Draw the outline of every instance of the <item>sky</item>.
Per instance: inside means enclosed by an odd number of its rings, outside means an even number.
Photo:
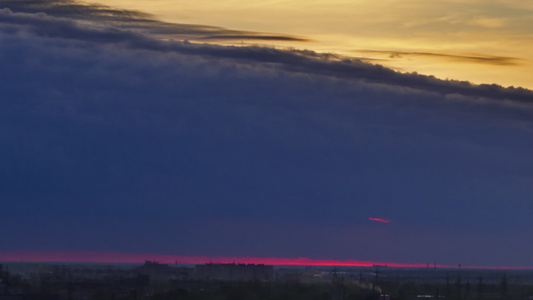
[[[407,265],[434,263],[440,265],[533,267],[532,212],[533,91],[526,75],[531,60],[525,50],[530,40],[530,5],[515,1],[436,1],[430,8],[423,1],[383,2],[351,1],[324,2],[268,1],[257,4],[236,1],[198,2],[158,1],[105,1],[108,6],[61,0],[0,1],[0,180],[1,260],[29,260],[33,257],[89,257],[123,254],[129,257],[231,257],[297,260],[376,262]],[[446,10],[450,16],[436,22]]]
[[[210,25],[231,29],[283,34],[303,38],[306,42],[269,41],[226,39],[224,43],[239,44],[266,44],[272,46],[306,49],[355,57],[390,67],[402,72],[416,72],[445,79],[467,80],[476,83],[495,83],[507,86],[519,86],[533,88],[533,80],[530,75],[533,70],[533,54],[530,50],[533,46],[533,6],[529,1],[509,0],[436,0],[432,1],[414,0],[384,0],[380,1],[364,0],[315,0],[311,1],[289,0],[255,1],[229,0],[208,0],[188,1],[166,0],[140,1],[136,0],[111,0],[99,2],[127,9],[134,9],[150,13],[161,20],[178,23]]]

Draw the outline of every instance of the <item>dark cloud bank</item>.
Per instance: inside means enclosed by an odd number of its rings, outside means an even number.
[[[0,133],[0,186],[3,251],[30,250],[77,250],[190,255],[299,257],[413,262],[462,263],[466,265],[531,265],[530,254],[533,247],[530,213],[532,209],[532,94],[529,90],[442,80],[414,74],[401,74],[383,67],[306,51],[285,51],[256,47],[226,47],[174,41],[161,41],[128,25],[149,18],[137,12],[107,13],[113,24],[91,23],[100,14],[88,11],[91,7],[74,6],[80,13],[72,14],[72,2],[48,1],[0,1],[0,54]],[[394,220],[387,224],[367,221],[371,217]],[[41,5],[55,3],[54,10]]]

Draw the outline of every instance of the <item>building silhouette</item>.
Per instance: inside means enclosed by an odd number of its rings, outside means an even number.
[[[201,280],[212,280],[235,281],[245,281],[256,280],[269,281],[274,279],[274,270],[273,266],[269,266],[262,264],[234,264],[236,263],[223,264],[207,263],[207,264],[195,266],[195,278]]]

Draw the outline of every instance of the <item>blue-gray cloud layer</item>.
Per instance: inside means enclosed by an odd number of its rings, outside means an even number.
[[[164,42],[135,30],[78,22],[79,16],[51,15],[28,10],[29,4],[15,7],[11,1],[1,1],[7,8],[0,11],[0,137],[0,186],[2,230],[2,250],[91,250],[164,253],[187,255],[305,256],[319,258],[357,259],[476,264],[528,264],[533,242],[529,240],[532,185],[532,94],[529,90],[440,80],[432,77],[397,73],[389,69],[357,61],[329,59],[330,57],[307,51],[285,51],[256,47],[227,47],[176,42]],[[380,217],[395,220],[388,224],[370,223],[367,217]],[[476,255],[482,247],[486,256]]]
[[[66,0],[0,0],[0,7],[5,7],[17,12],[30,13],[45,13],[50,16],[73,19],[126,29],[139,31],[166,37],[171,39],[173,38],[199,40],[235,40],[239,41],[246,40],[280,40],[298,42],[303,42],[307,41],[306,39],[285,35],[255,32],[232,30],[219,27],[193,24],[181,24],[164,22],[154,19],[151,15],[137,11],[129,10],[119,10],[108,6],[95,4],[91,5],[78,3],[74,1]]]

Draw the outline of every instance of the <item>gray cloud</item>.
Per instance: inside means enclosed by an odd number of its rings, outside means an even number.
[[[257,35],[244,35],[246,34],[240,35],[224,35],[220,34],[222,35],[217,35],[207,36],[197,39],[200,40],[263,40],[286,41],[302,41],[300,42],[308,41],[308,39],[298,38],[285,36],[265,35],[255,34]]]
[[[416,52],[394,51],[365,50],[355,50],[352,52],[359,53],[374,53],[390,55],[389,56],[390,59],[396,59],[401,58],[405,56],[424,56],[437,57],[450,60],[467,62],[468,63],[474,63],[494,65],[509,66],[515,66],[520,64],[523,59],[512,57],[495,56],[479,55],[463,55],[449,54],[426,52]]]
[[[77,2],[68,0],[18,1],[0,0],[0,7],[6,7],[16,12],[37,13],[44,13],[54,17],[90,21],[96,24],[103,24],[124,29],[133,30],[158,35],[165,38],[199,40],[247,40],[251,39],[258,40],[281,40],[299,42],[304,42],[308,41],[307,39],[285,35],[245,31],[231,30],[220,27],[191,24],[181,24],[165,22],[157,20],[149,14],[136,11],[115,9],[104,5],[96,5],[80,4]]]
[[[319,54],[311,51],[287,51],[261,47],[230,47],[192,44],[177,42],[163,42],[138,33],[123,31],[112,28],[89,27],[82,25],[78,25],[69,20],[57,19],[45,15],[35,14],[17,14],[4,9],[0,17],[5,23],[18,24],[24,23],[24,27],[35,35],[84,40],[89,39],[93,42],[103,42],[112,44],[121,43],[126,43],[133,47],[158,51],[200,55],[206,55],[239,61],[249,61],[257,63],[275,63],[285,70],[293,72],[311,73],[345,79],[359,79],[372,82],[396,85],[446,94],[461,94],[461,95],[513,100],[529,103],[533,97],[533,92],[520,88],[505,88],[495,85],[473,85],[467,82],[440,80],[433,77],[415,74],[401,74],[390,69],[377,65],[368,64],[358,60],[329,60],[331,56]]]
[[[484,241],[502,241],[526,250],[533,246],[530,241],[505,233],[528,229],[533,162],[531,158],[532,92],[524,89],[439,80],[433,77],[397,73],[387,68],[309,51],[286,51],[257,47],[228,47],[179,42],[164,42],[145,33],[134,32],[111,26],[93,26],[68,18],[33,12],[15,13],[10,9],[0,10],[0,89],[2,96],[0,103],[0,198],[5,199],[0,215],[6,228],[19,228],[2,234],[11,243],[2,245],[2,250],[63,248],[68,250],[147,251],[158,253],[228,255],[233,251],[253,256],[259,241],[240,239],[242,232],[227,232],[240,242],[238,249],[220,239],[221,233],[205,225],[232,219],[233,224],[254,224],[244,236],[260,236],[265,232],[316,229],[313,240],[342,241],[343,248],[334,249],[323,243],[314,243],[305,235],[298,239],[303,244],[290,244],[290,236],[269,242],[270,256],[302,255],[365,259],[374,255],[373,249],[408,249],[391,254],[396,260],[414,260],[431,255],[415,252],[413,228],[426,228],[425,238],[445,233],[446,240],[429,239],[438,250],[453,242],[451,231],[480,233]],[[380,232],[383,239],[361,242],[361,236],[377,229],[365,229],[368,217],[378,216],[395,220],[394,235]],[[510,256],[488,247],[495,260],[485,263],[506,264]],[[530,251],[513,254],[512,263],[529,262]],[[454,263],[461,255],[443,250],[443,261]],[[220,245],[205,250],[205,240],[221,241]],[[189,253],[174,253],[184,248]]]

